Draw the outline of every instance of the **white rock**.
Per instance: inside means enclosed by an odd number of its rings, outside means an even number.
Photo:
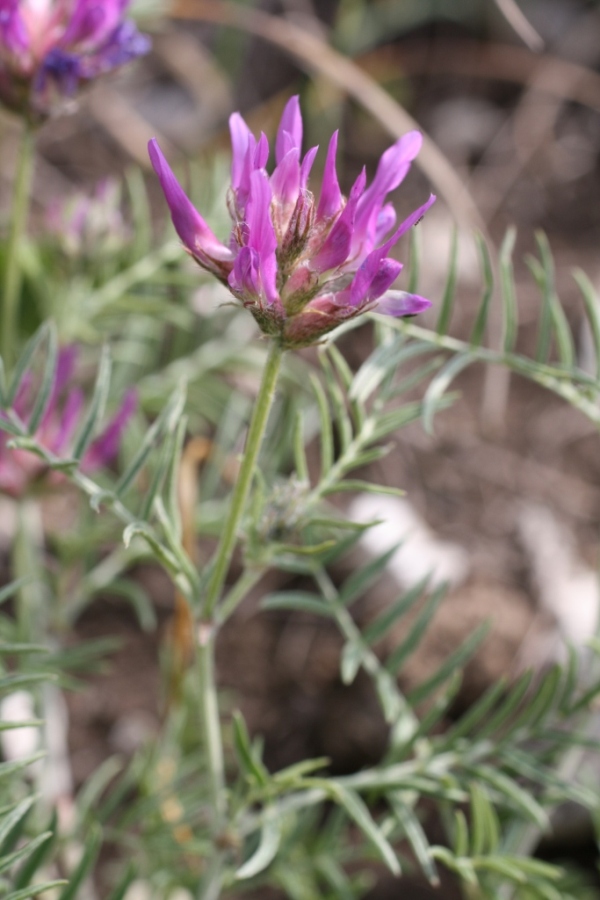
[[[372,556],[377,556],[396,543],[403,542],[388,564],[388,569],[402,588],[408,588],[426,576],[430,575],[430,585],[434,587],[446,582],[454,588],[466,579],[470,568],[469,558],[466,550],[457,544],[442,540],[433,533],[408,500],[384,495],[362,494],[353,501],[349,508],[349,518],[355,522],[364,523],[375,521],[379,523],[367,530],[361,538],[360,545]]]
[[[0,744],[5,761],[18,761],[34,754],[40,749],[40,729],[34,726],[7,730],[0,732]],[[19,690],[3,698],[0,702],[0,722],[26,722],[37,718],[33,695],[26,690]]]
[[[600,595],[597,572],[584,564],[576,554],[571,533],[560,523],[548,508],[535,505],[528,505],[523,507],[518,520],[519,529],[524,546],[528,553],[533,574],[538,588],[540,606],[554,618],[559,633],[563,641],[580,648],[597,633],[600,602]]]

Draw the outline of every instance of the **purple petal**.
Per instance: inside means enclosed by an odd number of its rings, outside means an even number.
[[[347,260],[351,246],[356,208],[365,186],[366,176],[364,168],[351,189],[349,198],[343,211],[333,226],[320,251],[311,261],[311,268],[317,272],[322,272],[339,267]]]
[[[239,252],[236,258],[233,269],[228,278],[228,282],[232,290],[242,295],[245,295],[256,299],[260,297],[260,289],[261,285],[260,276],[260,256],[254,248],[246,247],[242,247]]]
[[[418,314],[431,307],[432,305],[430,301],[420,296],[401,291],[388,291],[377,303],[375,311],[381,314],[396,317],[409,316]]]
[[[311,169],[318,151],[318,145],[308,150],[301,164],[300,177],[300,186],[302,190],[306,189],[307,184]]]
[[[417,155],[422,143],[422,137],[419,132],[414,131],[405,135],[382,155],[373,182],[363,195],[357,211],[354,245],[357,252],[362,245],[362,253],[369,253],[376,242],[377,221],[387,194],[401,183],[409,169],[412,161]]]
[[[30,44],[30,38],[24,22],[18,10],[19,4],[19,0],[4,0],[0,4],[0,35],[3,43],[9,52],[17,56],[29,50]]]
[[[336,166],[336,159],[338,139],[338,131],[336,130],[332,136],[329,145],[324,169],[322,187],[317,212],[317,219],[329,218],[338,213],[342,204],[342,196],[337,177]]]
[[[99,45],[105,41],[118,24],[121,16],[121,3],[113,0],[106,0],[102,3],[92,0],[76,0],[68,26],[62,38],[61,43],[63,47],[75,44]]]
[[[299,98],[297,95],[290,98],[285,107],[281,119],[276,140],[276,148],[275,153],[276,163],[279,164],[287,152],[294,147],[301,151],[303,131],[303,124],[300,109]]]
[[[125,394],[123,401],[118,411],[100,435],[89,447],[82,461],[82,467],[84,471],[91,471],[112,462],[118,454],[123,432],[136,409],[138,401],[135,389],[129,389]]]
[[[236,112],[231,115],[229,119],[229,126],[232,148],[231,180],[232,186],[236,191],[240,186],[244,168],[249,142],[250,131],[246,123],[240,114]]]
[[[274,171],[270,181],[274,202],[284,207],[290,214],[299,196],[300,184],[299,150],[293,147],[283,158]]]
[[[364,203],[368,204],[374,196],[384,196],[399,185],[406,175],[410,167],[410,163],[417,157],[422,145],[422,135],[417,131],[412,131],[403,136],[382,155],[372,184],[365,193]]]
[[[271,217],[271,210],[272,192],[268,177],[263,170],[258,170],[252,173],[250,198],[248,204],[246,223],[248,227],[248,235],[247,246],[255,250],[260,258],[260,271],[263,289],[268,303],[275,303],[280,300],[276,288],[277,263],[276,256],[277,241]]]
[[[256,145],[254,157],[254,168],[256,169],[265,168],[269,155],[269,146],[267,138],[265,134],[261,131],[261,135]]]
[[[424,205],[418,208],[408,217],[401,224],[389,239],[385,243],[382,247],[386,254],[407,231],[421,220],[427,211],[433,204],[436,200],[436,196],[432,194]]]
[[[358,270],[351,286],[350,303],[353,307],[359,307],[367,304],[376,299],[392,285],[402,268],[402,264],[395,260],[387,258],[382,248],[378,248],[369,255]]]
[[[213,262],[230,262],[233,258],[232,251],[219,241],[188,198],[171,170],[155,139],[149,141],[149,152],[152,165],[159,179],[168,204],[175,229],[186,248],[205,265],[214,269]]]
[[[376,220],[375,241],[376,245],[380,243],[395,225],[397,218],[395,210],[392,204],[385,204],[377,216]]]

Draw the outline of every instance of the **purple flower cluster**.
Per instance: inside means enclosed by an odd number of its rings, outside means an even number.
[[[31,119],[42,118],[50,113],[55,99],[74,95],[80,81],[92,79],[147,52],[150,46],[149,38],[139,33],[133,21],[123,18],[130,0],[22,0],[0,0],[0,101],[13,110]]]
[[[85,396],[79,387],[70,387],[78,353],[77,347],[71,345],[60,350],[50,398],[42,420],[35,434],[35,440],[48,451],[58,457],[68,456],[71,443],[81,420]],[[10,449],[7,445],[11,438],[4,432],[0,432],[0,491],[15,497],[21,496],[47,469],[41,457],[23,449]],[[123,432],[137,405],[136,390],[130,389],[126,393],[119,409],[101,433],[89,446],[81,462],[81,471],[90,472],[110,464],[117,455]],[[14,411],[23,422],[27,422],[34,401],[36,389],[35,380],[30,373],[24,378],[13,406]]]
[[[415,314],[430,306],[429,300],[391,288],[403,265],[388,255],[403,234],[419,220],[436,199],[432,197],[397,227],[396,213],[385,197],[402,182],[423,141],[418,131],[405,135],[382,155],[374,179],[368,187],[364,168],[345,197],[341,193],[336,171],[337,132],[333,134],[327,152],[322,187],[318,202],[308,188],[309,174],[317,152],[316,146],[301,157],[303,126],[298,97],[293,97],[286,105],[277,134],[275,150],[275,168],[270,177],[266,170],[270,147],[264,134],[257,140],[238,112],[229,118],[233,151],[232,178],[228,204],[233,226],[228,244],[221,243],[185,194],[154,139],[149,146],[150,157],[168,203],[176,231],[192,258],[226,285],[237,300],[252,312],[262,331],[288,348],[311,345],[338,325],[368,310],[398,317]]]

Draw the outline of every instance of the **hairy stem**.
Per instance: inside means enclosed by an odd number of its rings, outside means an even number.
[[[273,340],[270,347],[258,395],[255,404],[246,444],[237,480],[233,491],[227,518],[224,525],[220,541],[213,563],[204,606],[204,618],[207,623],[211,621],[225,581],[235,546],[239,523],[243,515],[274,395],[283,353],[281,346]]]
[[[25,125],[23,130],[16,173],[11,215],[6,245],[1,317],[2,327],[1,350],[5,366],[9,371],[16,356],[18,304],[21,288],[21,271],[19,259],[20,244],[25,232],[29,210],[31,181],[33,172],[34,143],[34,134],[31,128]]]

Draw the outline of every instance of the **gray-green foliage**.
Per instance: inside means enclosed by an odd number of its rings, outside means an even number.
[[[379,859],[396,875],[415,864],[436,884],[441,865],[455,872],[475,897],[565,898],[577,895],[559,869],[531,858],[532,838],[547,829],[551,810],[570,799],[595,812],[599,802],[594,786],[560,775],[563,758],[596,746],[588,728],[590,709],[598,692],[597,647],[585,667],[572,653],[567,666],[492,687],[453,726],[442,728],[460,686],[462,669],[485,635],[477,632],[452,652],[431,677],[406,695],[399,689],[398,674],[419,645],[444,591],[428,589],[427,580],[394,598],[382,614],[361,631],[352,607],[385,571],[390,551],[357,569],[339,586],[329,577],[331,563],[354,547],[364,527],[348,522],[329,499],[339,492],[391,490],[356,475],[387,452],[385,442],[404,425],[420,420],[430,429],[435,414],[453,402],[447,391],[457,374],[473,363],[500,364],[549,388],[599,424],[598,379],[578,368],[571,331],[554,286],[552,262],[545,238],[538,236],[539,257],[530,266],[542,300],[536,360],[515,353],[518,307],[511,257],[514,236],[509,233],[496,262],[481,242],[483,286],[470,337],[463,341],[447,335],[455,292],[455,258],[452,263],[435,331],[408,322],[386,323],[375,317],[375,348],[357,372],[352,372],[334,340],[319,350],[320,370],[309,367],[313,392],[284,392],[280,410],[294,427],[273,428],[265,448],[277,448],[276,463],[267,461],[268,479],[257,475],[244,529],[242,571],[223,599],[219,613],[221,621],[231,614],[264,573],[273,566],[310,579],[303,591],[282,591],[263,597],[263,609],[297,610],[334,621],[344,638],[339,674],[349,685],[361,669],[372,679],[389,731],[388,750],[379,765],[348,776],[330,777],[327,760],[308,760],[272,774],[263,763],[261,741],[251,738],[239,713],[228,719],[231,818],[221,840],[230,891],[266,884],[278,885],[291,898],[360,896],[365,883],[348,872]],[[115,781],[119,763],[110,760],[87,787],[80,804],[81,825],[100,823],[108,837],[127,847],[134,863],[114,889],[118,898],[137,870],[164,898],[177,885],[195,890],[215,849],[209,825],[202,748],[193,723],[199,692],[191,676],[160,744],[140,752]],[[0,423],[16,445],[35,453],[86,493],[94,510],[107,509],[123,523],[125,544],[143,543],[194,605],[207,575],[196,570],[183,549],[176,492],[178,459],[186,434],[184,387],[177,387],[133,452],[118,479],[97,481],[79,470],[78,461],[101,424],[110,376],[109,356],[102,356],[96,386],[69,459],[57,459],[38,443],[32,423],[21,420],[11,407],[23,376],[40,353],[41,386],[33,420],[43,416],[55,365],[55,340],[46,327],[31,340],[9,382],[0,386],[5,417]],[[218,468],[208,466],[201,484],[200,520],[204,529],[218,531],[224,490]],[[248,406],[233,399],[225,405],[219,431],[224,443],[222,457],[234,452]],[[599,360],[600,324],[595,297],[586,278],[577,278]],[[446,845],[431,845],[422,813],[424,797],[445,826]],[[494,298],[503,308],[501,347],[492,349],[483,344]],[[412,613],[411,624],[386,657],[380,648],[398,621]],[[287,384],[307,380],[305,364],[291,358]],[[306,447],[317,436],[318,465]],[[493,269],[498,271],[499,294],[494,296]],[[171,362],[170,375],[190,363]],[[141,472],[147,488],[137,490]]]
[[[0,893],[5,900],[26,900],[53,888],[62,887],[66,882],[46,877],[43,866],[52,853],[56,822],[46,816],[46,826],[41,826],[36,811],[36,798],[30,778],[31,767],[44,754],[37,753],[0,762]],[[49,676],[43,672],[46,647],[16,641],[9,618],[3,615],[0,619],[0,700],[17,691],[35,691]],[[38,728],[43,724],[39,719],[21,720],[6,719],[0,722],[0,733],[24,728]],[[19,588],[19,583],[11,583],[0,591],[0,605],[12,598]]]

